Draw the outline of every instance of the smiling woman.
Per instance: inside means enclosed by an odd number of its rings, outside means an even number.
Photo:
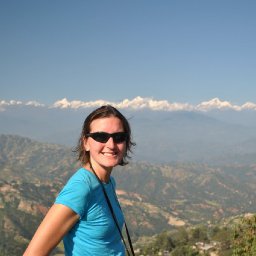
[[[134,255],[133,249],[129,234],[120,205],[117,198],[115,191],[116,184],[114,179],[111,175],[113,168],[118,165],[124,165],[128,163],[127,159],[132,147],[136,144],[131,141],[131,131],[130,126],[127,120],[118,110],[111,106],[107,105],[94,110],[85,120],[76,150],[78,157],[82,165],[69,180],[58,195],[54,204],[50,209],[43,221],[39,227],[23,256],[39,255],[48,255],[63,238],[65,249],[65,255],[76,255],[80,256],[87,255],[98,255],[102,256],[106,255],[124,256],[126,252],[129,255]],[[122,228],[124,224],[127,234],[130,248],[129,249],[122,234]]]

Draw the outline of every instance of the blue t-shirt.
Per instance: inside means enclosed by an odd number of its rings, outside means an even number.
[[[108,205],[101,186],[94,174],[81,167],[73,176],[72,176],[57,197],[55,203],[58,204],[62,204],[70,208],[80,216],[79,220],[65,236],[63,240],[65,249],[65,256],[81,256],[85,255],[100,256],[124,256],[125,252],[121,237],[112,216]],[[103,183],[108,196],[119,224],[120,230],[123,227],[124,219],[122,212],[118,204],[115,194],[115,182],[112,176],[109,183]]]

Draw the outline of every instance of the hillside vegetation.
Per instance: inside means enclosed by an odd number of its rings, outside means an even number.
[[[117,181],[117,192],[134,240],[139,242],[144,237],[154,236],[163,232],[177,232],[182,228],[188,230],[200,224],[214,226],[233,216],[237,216],[249,212],[256,213],[256,164],[228,164],[221,166],[191,163],[153,164],[143,162],[132,162],[124,167],[118,167],[113,173]],[[27,138],[11,135],[0,135],[0,230],[1,234],[0,245],[0,255],[20,255],[31,238],[35,230],[57,194],[65,182],[79,166],[77,162],[71,148],[50,144],[40,143]]]

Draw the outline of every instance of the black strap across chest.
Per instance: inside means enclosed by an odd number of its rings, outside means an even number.
[[[119,226],[116,215],[115,214],[109,198],[106,191],[104,186],[102,182],[97,175],[93,168],[91,164],[90,163],[90,167],[97,179],[101,186],[105,197],[109,208],[114,221],[116,226],[118,230],[124,245],[128,256],[133,255],[131,256],[135,256],[135,255],[132,243],[127,225],[125,219],[124,220],[124,224],[129,244],[130,250],[130,251],[129,251],[126,243],[124,238],[120,227]],[[115,191],[114,187],[110,179],[110,182],[112,186],[117,203],[122,212],[122,210],[117,197]],[[131,251],[131,255],[130,252]]]

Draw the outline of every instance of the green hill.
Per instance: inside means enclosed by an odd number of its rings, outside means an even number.
[[[117,192],[134,240],[144,236],[151,236],[166,230],[176,230],[182,227],[190,227],[201,223],[218,224],[225,218],[242,214],[248,212],[256,212],[256,165],[239,163],[222,166],[189,163],[164,165],[147,163],[131,162],[128,166],[116,168],[113,173],[117,181]],[[27,138],[11,135],[0,135],[0,230],[1,234],[0,245],[0,255],[20,255],[24,249],[47,210],[53,202],[56,195],[66,181],[78,167],[72,149],[58,145],[40,143]]]

